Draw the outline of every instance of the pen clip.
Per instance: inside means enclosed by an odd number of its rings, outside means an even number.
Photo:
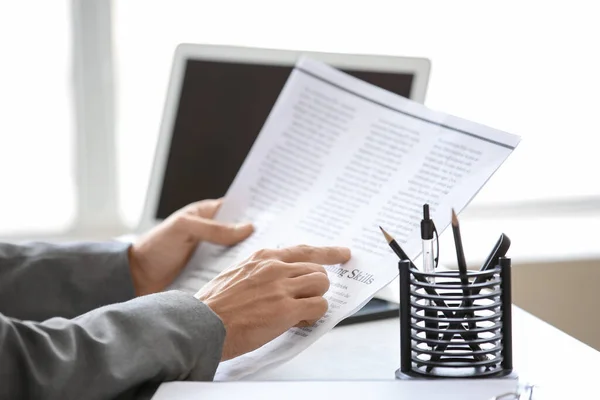
[[[436,255],[434,259],[434,270],[437,269],[439,261],[439,237],[437,229],[434,222],[432,222],[433,226],[433,230],[435,235],[436,247]]]

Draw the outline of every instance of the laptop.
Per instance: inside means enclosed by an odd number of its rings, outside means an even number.
[[[418,102],[424,102],[430,71],[430,63],[428,59],[391,56],[326,53],[212,45],[182,44],[176,49],[154,161],[143,211],[137,231],[142,232],[157,224],[174,212],[188,204],[202,199],[223,197],[234,179],[293,68],[298,58],[302,55],[324,62],[358,78]],[[385,317],[385,309],[397,315],[397,306],[390,306],[386,301],[374,299],[371,306],[377,303],[380,317]],[[366,319],[373,319],[375,314],[369,314]]]
[[[325,53],[210,45],[181,44],[175,52],[163,116],[144,208],[137,231],[145,231],[158,223],[180,208],[194,201],[224,196],[250,149],[298,58],[303,55],[319,60],[361,79],[418,102],[424,102],[431,64],[428,59],[389,56]]]

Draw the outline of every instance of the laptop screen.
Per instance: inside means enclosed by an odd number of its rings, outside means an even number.
[[[166,164],[156,215],[156,219],[163,219],[187,204],[204,199],[221,197],[225,195],[268,116],[293,67],[195,60],[188,60],[183,81]],[[405,97],[410,97],[414,74],[342,69],[346,73]]]

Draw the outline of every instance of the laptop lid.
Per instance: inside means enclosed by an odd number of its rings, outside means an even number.
[[[222,46],[184,44],[178,47],[175,54],[159,137],[139,230],[146,230],[185,205],[201,199],[222,197],[234,179],[298,58],[303,55],[325,62],[356,77],[418,102],[424,102],[431,64],[428,59],[388,56],[339,54]]]

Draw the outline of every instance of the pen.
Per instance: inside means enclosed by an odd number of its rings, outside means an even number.
[[[502,233],[492,251],[488,256],[483,265],[481,266],[480,271],[486,271],[495,268],[498,263],[499,258],[505,256],[508,251],[510,247],[511,242],[508,236]],[[476,284],[485,282],[488,278],[477,277],[472,284]],[[471,294],[474,295],[478,294],[481,289],[475,290],[471,289]]]
[[[379,227],[387,242],[397,256],[402,260],[409,260],[411,269],[416,269],[414,264],[391,235],[386,232],[380,225]],[[438,298],[439,296],[436,290],[431,287],[425,287],[424,289],[426,293],[436,298],[433,302],[440,308],[440,312],[448,319],[456,319],[456,314],[450,311],[444,300]],[[414,278],[421,283],[427,283],[427,280],[423,277],[415,274]],[[465,332],[459,334],[466,338],[464,339],[472,338],[472,334]],[[478,344],[473,344],[469,346],[475,351],[481,350]],[[487,359],[485,355],[477,355],[476,357],[479,361]],[[456,312],[460,314],[460,311]],[[451,338],[447,339],[451,341]],[[463,318],[462,316],[458,318]]]
[[[496,244],[494,248],[487,258],[483,265],[481,266],[480,271],[487,271],[495,268],[498,263],[498,259],[505,256],[508,251],[510,247],[511,242],[508,236],[502,233]],[[474,279],[473,284],[474,285],[486,282],[490,277],[482,277],[480,276]],[[480,288],[473,289],[469,290],[472,296],[478,295],[482,289]],[[460,306],[461,308],[466,306],[466,301],[462,301]]]
[[[423,208],[423,218],[421,222],[421,237],[422,241],[423,261],[423,266],[424,272],[429,273],[435,272],[434,269],[433,238],[434,230],[434,224],[429,215],[429,205],[424,203]],[[434,278],[430,278],[431,283],[434,283]]]
[[[422,241],[423,269],[425,273],[435,273],[434,264],[433,241],[434,228],[434,224],[429,215],[429,204],[423,204],[423,218],[421,222],[421,237]],[[434,321],[426,321],[424,326],[438,330],[438,323]],[[432,318],[437,318],[437,312],[432,310],[425,310],[425,316]],[[427,332],[427,338],[437,341],[438,337],[434,332]],[[435,277],[429,277],[428,280],[432,285],[435,281]],[[428,306],[433,306],[434,304],[428,300],[427,303]]]
[[[463,287],[463,293],[465,297],[465,303],[467,307],[472,307],[472,302],[470,298],[469,281],[468,277],[465,257],[462,242],[458,220],[454,209],[452,209],[452,221],[451,223],[453,232],[458,264],[459,272],[461,283]]]
[[[458,220],[454,209],[452,209],[452,227],[457,257],[457,261],[459,270],[460,278],[465,296],[469,295],[468,285],[469,285],[466,263],[462,242]]]

